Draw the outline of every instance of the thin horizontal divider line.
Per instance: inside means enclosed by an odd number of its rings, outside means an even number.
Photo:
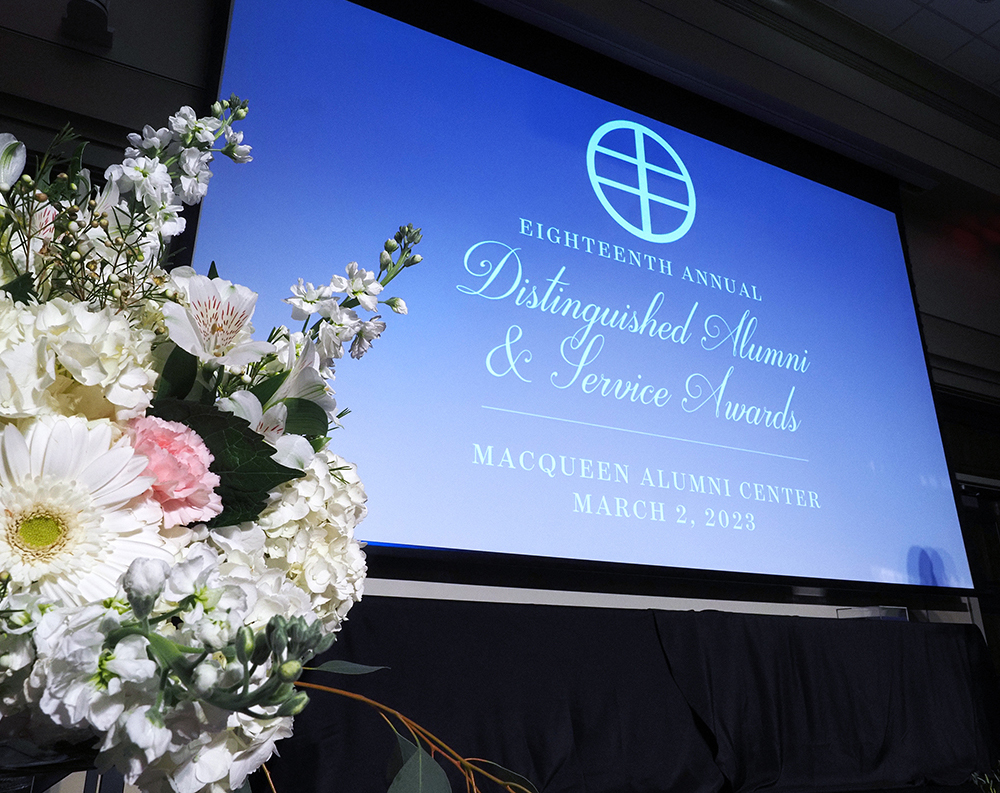
[[[483,405],[482,409],[490,410],[525,416],[610,430],[706,446],[803,462],[810,462],[807,458],[798,457],[745,448],[729,446],[721,444],[671,436],[633,429],[604,425],[560,417],[555,417],[498,407]]]

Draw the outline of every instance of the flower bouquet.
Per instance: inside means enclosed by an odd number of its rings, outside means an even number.
[[[308,696],[296,683],[306,662],[329,647],[350,608],[362,595],[366,566],[354,529],[366,514],[365,491],[354,467],[328,448],[328,433],[341,417],[328,381],[345,349],[359,359],[385,329],[377,304],[405,315],[403,300],[380,298],[386,283],[422,258],[412,252],[421,230],[402,226],[380,251],[378,272],[352,265],[321,288],[299,281],[288,300],[301,331],[278,327],[263,340],[253,340],[255,293],[243,286],[184,266],[168,271],[168,241],[184,229],[183,206],[198,203],[206,193],[214,154],[248,163],[250,150],[234,127],[247,113],[247,104],[233,95],[202,118],[184,107],[162,128],[131,135],[123,161],[107,169],[101,186],[82,165],[82,151],[64,131],[29,175],[24,144],[0,133],[0,763],[7,772],[85,758],[102,770],[113,767],[145,791],[237,791],[290,731]]]

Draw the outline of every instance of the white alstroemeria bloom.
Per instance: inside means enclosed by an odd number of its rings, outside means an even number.
[[[26,160],[26,150],[24,144],[20,142],[9,133],[0,133],[0,193],[6,192],[22,174]],[[4,206],[4,199],[0,195],[0,206]]]
[[[246,420],[253,429],[262,436],[267,443],[276,448],[272,458],[278,463],[294,469],[300,469],[311,460],[315,453],[311,444],[303,436],[292,434],[285,434],[285,425],[287,414],[287,407],[283,402],[269,403],[265,410],[255,395],[248,391],[237,391],[228,397],[218,400],[216,405],[220,410],[232,413]]]
[[[286,399],[297,398],[309,400],[320,406],[327,414],[331,422],[335,421],[337,409],[333,391],[319,372],[320,358],[312,339],[294,333],[292,339],[283,352],[285,356],[285,365],[289,369],[289,373],[265,407],[280,403]]]
[[[178,346],[205,362],[239,369],[257,360],[274,349],[272,343],[252,341],[253,328],[250,322],[258,295],[248,288],[220,278],[211,279],[197,274],[189,267],[180,267],[171,272],[171,281],[183,297],[183,303],[165,303],[162,309],[169,336]]]
[[[333,296],[333,291],[330,286],[315,287],[312,283],[299,278],[297,284],[291,287],[292,297],[283,301],[292,306],[292,319],[299,321],[307,319],[315,312],[323,316],[329,304],[336,306],[336,300]]]
[[[216,406],[222,411],[231,413],[247,421],[252,429],[263,437],[269,444],[274,445],[284,432],[287,410],[286,405],[279,403],[269,403],[266,411],[255,394],[245,390],[235,392],[228,397],[217,400]]]
[[[370,347],[373,340],[379,337],[386,327],[385,322],[381,321],[378,314],[370,320],[363,322],[358,330],[351,347],[350,353],[353,358],[360,359],[367,351]]]
[[[194,140],[207,144],[213,143],[216,138],[216,132],[223,123],[220,119],[211,116],[198,118],[192,108],[188,106],[184,106],[174,115],[169,118],[170,127],[174,133],[187,141]]]
[[[377,295],[383,290],[383,285],[378,281],[374,272],[359,268],[358,262],[349,262],[346,268],[347,274],[347,287],[336,291],[343,291],[358,300],[359,304],[367,310],[373,312],[377,310]]]

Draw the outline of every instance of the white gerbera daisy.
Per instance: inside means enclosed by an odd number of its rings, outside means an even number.
[[[36,421],[23,433],[10,424],[0,434],[0,569],[9,573],[16,589],[32,589],[52,602],[76,606],[114,596],[120,578],[134,559],[144,557],[173,562],[174,551],[159,534],[161,510],[147,495],[152,479],[142,475],[148,461],[123,440],[113,443],[110,424],[90,424],[82,418],[52,417]]]

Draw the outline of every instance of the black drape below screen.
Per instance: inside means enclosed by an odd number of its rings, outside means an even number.
[[[996,684],[980,633],[972,626],[744,615],[712,612],[672,612],[520,605],[369,597],[355,608],[328,657],[391,667],[362,677],[315,673],[307,679],[369,696],[411,717],[462,754],[494,760],[531,779],[542,793],[713,793],[717,791],[863,791],[925,784],[960,785],[974,771],[990,768],[994,755]],[[295,737],[279,744],[280,757],[268,763],[281,793],[382,793],[387,789],[386,768],[396,740],[381,718],[365,705],[316,691],[307,710],[296,719]]]

